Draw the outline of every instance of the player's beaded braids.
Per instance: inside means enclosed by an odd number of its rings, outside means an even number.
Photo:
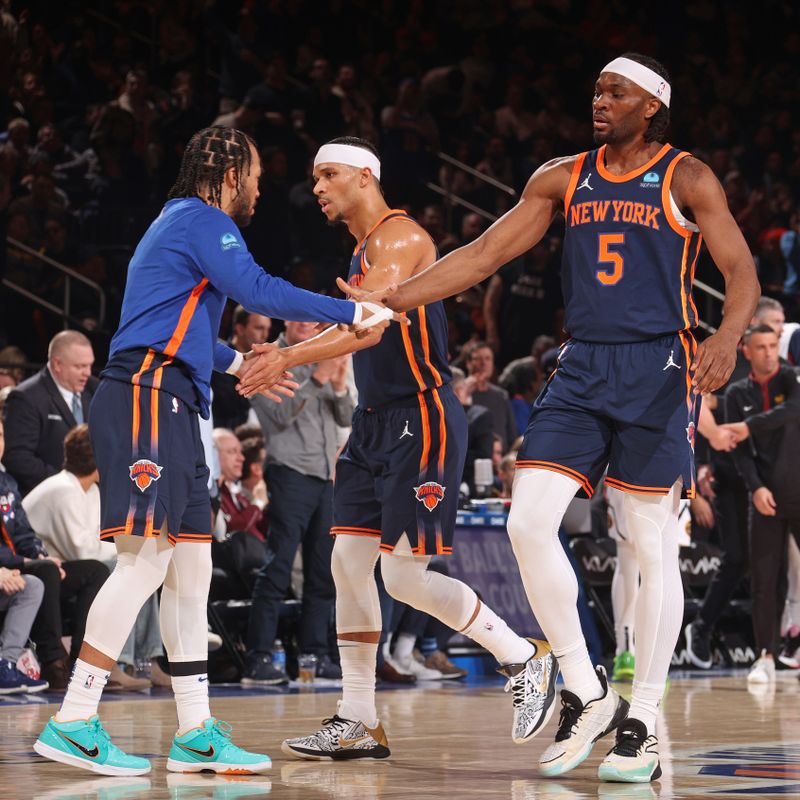
[[[249,173],[251,164],[251,146],[256,146],[252,139],[241,131],[230,127],[213,126],[201,130],[192,136],[184,152],[179,172],[175,183],[169,192],[168,199],[188,197],[199,197],[211,205],[220,206],[223,181],[226,171],[233,166],[236,170],[237,180],[237,195],[240,190],[243,177]]]
[[[645,142],[663,141],[670,122],[670,109],[662,103],[658,111],[650,120],[649,126],[644,135]],[[622,57],[635,61],[650,69],[662,77],[666,81],[671,84],[671,79],[665,66],[655,59],[638,53],[629,52],[623,54]]]

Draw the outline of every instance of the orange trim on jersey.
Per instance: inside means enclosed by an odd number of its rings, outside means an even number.
[[[691,309],[695,322],[697,321],[699,317],[693,297],[692,290],[694,279],[696,266],[702,246],[702,237],[699,233],[697,236],[697,246],[694,258],[691,265],[688,283],[689,292],[688,296],[688,300],[691,305]]]
[[[431,442],[431,436],[430,419],[425,399],[421,391],[418,395],[418,400],[420,408],[423,433],[423,447],[420,459],[420,479],[422,479],[427,468]]]
[[[164,351],[164,355],[171,357],[176,354],[182,342],[189,325],[194,314],[201,295],[204,290],[209,283],[208,278],[204,278],[192,290],[182,310],[176,327]]]
[[[586,152],[578,155],[573,165],[571,176],[564,197],[564,216],[567,217],[570,204],[587,154]]]
[[[534,460],[518,460],[516,463],[516,469],[541,469],[561,473],[579,483],[590,499],[593,495],[594,491],[587,477],[575,470],[557,463],[553,462]]]
[[[655,495],[667,495],[671,491],[671,487],[655,487],[635,485],[623,481],[606,475],[606,484],[616,489],[629,493],[635,493]]]
[[[657,163],[672,147],[668,144],[664,144],[662,147],[650,160],[640,167],[622,175],[616,175],[608,171],[604,162],[606,147],[604,144],[598,151],[596,161],[597,170],[601,177],[608,181],[616,183],[626,182],[635,178],[644,173]]]
[[[388,209],[374,224],[356,245],[353,251],[353,255],[357,254],[359,250],[364,244],[371,234],[390,216],[394,214],[402,214],[404,218],[408,219],[415,222],[404,209]]]
[[[427,324],[426,310],[425,306],[418,307],[420,333],[424,359],[426,365],[430,371],[433,377],[435,386],[438,387],[442,385],[442,379],[440,374],[431,362],[430,345]]]
[[[681,311],[683,318],[684,325],[686,328],[690,327],[688,316],[688,308],[685,278],[687,268],[689,247],[691,239],[687,237],[684,241],[684,245],[681,258],[680,286],[681,306]]]
[[[420,392],[423,392],[427,388],[420,371],[413,350],[413,345],[411,341],[409,330],[409,326],[401,324],[400,328],[406,356],[411,370],[414,377],[417,382]]]
[[[668,223],[674,232],[683,237],[688,239],[692,236],[692,232],[682,227],[673,213],[670,198],[671,184],[674,171],[678,163],[684,158],[691,155],[686,151],[680,153],[671,161],[666,170],[662,186],[661,198],[663,210]]]

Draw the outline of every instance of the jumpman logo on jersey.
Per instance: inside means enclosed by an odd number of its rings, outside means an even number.
[[[665,366],[661,371],[666,371],[668,368],[673,367],[680,370],[681,367],[674,360],[674,350],[671,350],[669,357]]]
[[[590,189],[588,190],[593,191],[593,187],[590,186],[589,181],[591,177],[592,173],[590,171],[587,175],[583,182],[579,185],[575,191],[585,188]]]
[[[400,439],[404,438],[406,436],[413,437],[414,434],[409,431],[408,424],[409,424],[408,420],[406,420],[404,429],[399,438]]]

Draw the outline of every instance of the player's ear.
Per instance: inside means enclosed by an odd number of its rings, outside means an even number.
[[[235,191],[238,184],[238,171],[235,166],[231,166],[225,171],[224,178],[224,182],[226,186],[230,189]]]
[[[359,184],[360,188],[365,188],[371,182],[372,178],[372,172],[370,168],[364,167],[366,168],[362,168],[359,177]]]
[[[647,100],[645,108],[645,119],[651,119],[658,111],[661,106],[661,102],[655,98],[651,98]]]

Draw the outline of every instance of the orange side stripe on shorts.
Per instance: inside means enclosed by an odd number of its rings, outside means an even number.
[[[176,354],[182,342],[195,311],[201,295],[208,283],[208,278],[203,278],[192,290],[182,310],[176,327],[164,351],[165,355],[170,357]]]
[[[622,491],[637,493],[665,495],[671,491],[671,487],[656,487],[631,484],[607,475],[606,480],[607,484]]]
[[[590,499],[593,495],[594,491],[587,477],[572,469],[553,462],[530,460],[518,460],[516,463],[516,468],[521,469],[542,469],[563,474],[579,483]]]
[[[148,369],[153,360],[156,352],[149,348],[141,364],[139,371],[132,377],[133,390],[132,407],[132,462],[136,460],[140,422],[140,413],[139,406],[141,389],[139,382],[143,373]],[[125,525],[124,533],[129,534],[132,532],[134,519],[134,507],[131,503]]]
[[[372,537],[380,537],[382,532],[372,532],[342,528],[332,528],[330,531],[330,535],[334,536],[341,535],[350,535]]]
[[[423,394],[420,392],[418,395],[418,402],[420,407],[423,432],[423,447],[420,459],[420,477],[422,478],[427,467],[430,450],[431,438],[430,422],[428,410]]]
[[[438,464],[439,479],[441,480],[443,476],[446,453],[447,437],[445,413],[443,407],[438,391],[434,388],[432,392],[435,404],[439,412],[439,434],[440,442]]]

